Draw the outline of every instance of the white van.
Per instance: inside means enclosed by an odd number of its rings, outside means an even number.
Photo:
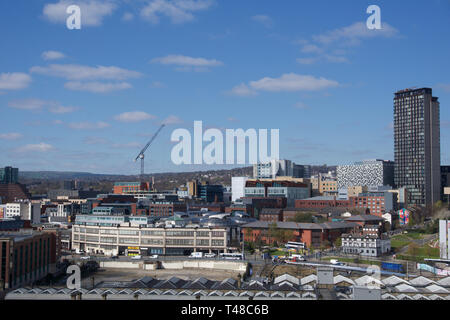
[[[188,257],[191,258],[202,258],[203,256],[203,252],[192,252],[190,256]]]

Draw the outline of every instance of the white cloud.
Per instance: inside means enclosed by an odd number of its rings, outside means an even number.
[[[252,16],[251,19],[256,22],[263,24],[264,26],[268,28],[272,27],[273,23],[273,20],[267,15],[254,15],[256,16]]]
[[[108,142],[108,140],[100,137],[87,137],[83,139],[83,143],[90,145],[105,144],[109,143]]]
[[[19,133],[2,133],[4,134],[0,134],[0,139],[7,140],[15,140],[19,139],[23,137],[23,135]]]
[[[133,112],[126,112],[118,115],[114,117],[115,120],[123,122],[138,122],[153,119],[157,118],[155,116],[142,111],[135,111]]]
[[[91,67],[82,65],[64,64],[53,64],[46,67],[36,66],[31,68],[29,72],[45,75],[59,77],[69,80],[95,80],[99,79],[106,80],[123,80],[131,78],[137,78],[143,75],[138,72],[121,68],[114,66],[101,66]]]
[[[297,58],[296,60],[298,63],[308,65],[313,64],[319,60],[319,58],[315,57],[311,57],[309,58]]]
[[[312,44],[307,44],[302,47],[301,52],[306,53],[322,53],[323,51],[324,50],[316,45]]]
[[[399,34],[398,30],[387,23],[382,23],[382,29],[378,30],[377,29],[371,30],[368,29],[365,23],[361,22],[357,22],[352,25],[337,29],[321,34],[313,36],[313,40],[319,43],[324,44],[329,44],[335,42],[343,42],[349,45],[353,45],[358,44],[361,40],[366,38],[383,37],[390,38]]]
[[[111,145],[111,147],[119,149],[130,148],[140,148],[143,146],[140,143],[136,142],[131,142],[127,143],[115,143]]]
[[[93,129],[101,129],[106,128],[110,126],[108,123],[103,122],[99,121],[101,122],[92,123],[94,122],[77,122],[69,123],[69,128],[80,130],[84,130],[84,129],[88,130]]]
[[[128,12],[127,12],[125,13],[124,13],[122,17],[122,21],[130,21],[134,19],[134,15],[132,13]]]
[[[248,87],[246,84],[243,83],[234,87],[233,87],[229,93],[233,95],[240,96],[254,96],[258,93]]]
[[[154,24],[160,23],[160,16],[166,16],[175,24],[179,24],[192,21],[195,19],[193,13],[197,11],[206,10],[214,4],[214,0],[151,0],[141,11],[141,16],[145,19]]]
[[[56,104],[54,102],[37,99],[20,99],[22,100],[17,100],[11,101],[8,103],[9,107],[17,109],[26,110],[40,110],[45,106],[52,105]]]
[[[294,106],[296,107],[294,108],[301,109],[307,109],[309,108],[305,103],[301,102],[297,102]]]
[[[285,74],[278,78],[274,78],[266,77],[259,80],[250,82],[250,87],[256,90],[269,91],[273,92],[290,91],[314,91],[328,88],[332,87],[336,87],[340,84],[338,82],[321,77],[322,78],[317,78],[313,76],[307,75],[301,75],[293,73]]]
[[[53,113],[60,114],[71,113],[77,110],[79,108],[73,107],[67,107],[59,105],[57,106],[51,107],[50,106],[49,111]]]
[[[117,6],[113,1],[105,0],[101,1],[97,0],[80,0],[76,2],[68,0],[60,0],[59,2],[45,5],[43,11],[44,17],[51,22],[56,23],[64,23],[69,15],[66,12],[67,7],[74,4],[80,6],[81,12],[81,27],[88,26],[100,26],[106,16],[110,16],[117,7]]]
[[[361,43],[363,39],[376,38],[391,38],[396,36],[400,33],[398,30],[387,23],[383,23],[381,30],[369,30],[364,22],[357,22],[351,25],[325,32],[317,35],[313,35],[311,41],[304,40],[296,41],[296,43],[302,45],[301,52],[305,54],[311,54],[314,56],[308,57],[302,57],[297,59],[297,62],[303,64],[312,64],[317,62],[346,63],[350,62],[346,56],[347,51],[342,49],[342,48],[355,46]]]
[[[0,73],[0,90],[17,90],[22,89],[28,87],[29,83],[31,82],[31,78],[28,74],[22,73]]]
[[[67,106],[69,107],[60,105],[58,102],[53,101],[49,101],[38,99],[31,99],[13,100],[8,103],[9,107],[17,109],[25,110],[34,111],[42,110],[44,107],[48,109],[49,112],[59,114],[75,112],[79,108]]]
[[[154,81],[150,84],[150,88],[164,88],[167,86],[163,83],[158,81]]]
[[[46,51],[42,53],[41,56],[44,60],[55,60],[64,58],[66,56],[62,53],[57,51]]]
[[[51,150],[55,148],[51,145],[46,143],[40,143],[38,144],[28,144],[24,146],[18,148],[14,151],[21,153],[30,152],[46,152]]]
[[[196,58],[187,56],[179,55],[170,55],[163,57],[155,58],[150,61],[153,63],[158,63],[164,65],[174,65],[184,67],[211,67],[220,66],[224,64],[222,62],[215,59]]]
[[[97,82],[87,82],[72,81],[65,83],[64,87],[67,89],[77,91],[86,91],[96,93],[105,93],[113,91],[122,90],[132,88],[132,85],[126,82],[111,83]]]
[[[172,115],[170,115],[165,119],[161,122],[166,125],[180,124],[184,122],[183,120],[176,116]]]

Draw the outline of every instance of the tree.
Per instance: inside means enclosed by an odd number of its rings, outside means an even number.
[[[343,238],[339,237],[334,241],[334,245],[337,249],[338,248],[342,246],[342,239]]]
[[[273,243],[277,236],[279,229],[276,222],[269,224],[269,242]]]
[[[307,213],[297,212],[293,218],[291,218],[292,223],[293,222],[302,223],[312,223],[314,219],[313,220],[313,216],[311,213]]]

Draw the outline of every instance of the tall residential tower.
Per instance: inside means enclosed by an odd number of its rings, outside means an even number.
[[[394,180],[397,187],[406,187],[408,191],[410,204],[423,205],[431,205],[440,199],[440,127],[439,104],[437,97],[432,97],[432,88],[422,88],[418,89],[412,88],[399,91],[395,93],[394,104],[394,141],[395,167]]]

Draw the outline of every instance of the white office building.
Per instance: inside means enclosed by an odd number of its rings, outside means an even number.
[[[245,187],[246,183],[249,178],[250,177],[232,177],[232,184],[231,188],[232,196],[231,200],[234,202],[239,199],[245,196]]]

